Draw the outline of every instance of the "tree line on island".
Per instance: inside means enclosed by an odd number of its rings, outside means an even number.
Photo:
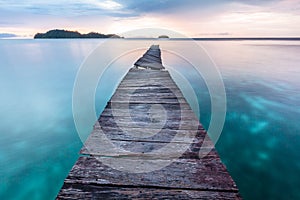
[[[91,32],[86,34],[82,34],[77,31],[73,31],[56,29],[55,30],[51,30],[45,33],[38,33],[34,35],[34,39],[57,39],[61,38],[63,39],[80,38],[125,38],[115,34],[104,34],[95,32]],[[163,39],[170,38],[166,35],[161,35],[157,38],[165,38]]]
[[[124,38],[120,36],[115,34],[104,34],[95,32],[91,32],[86,34],[82,34],[76,31],[72,31],[55,29],[56,30],[51,30],[45,33],[38,33],[34,35],[34,39],[44,39],[63,38]]]

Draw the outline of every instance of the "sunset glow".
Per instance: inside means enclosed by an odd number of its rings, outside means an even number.
[[[260,1],[252,0],[240,1],[234,0],[198,1],[194,0],[182,1],[176,0],[154,1],[140,0],[142,1],[100,0],[80,0],[75,2],[67,0],[60,1],[56,0],[48,2],[33,0],[25,0],[21,2],[13,2],[4,0],[0,0],[0,35],[11,34],[21,37],[31,37],[38,32],[44,32],[51,29],[60,29],[77,30],[83,32],[87,32],[94,31],[104,33],[116,33],[122,35],[122,33],[135,29],[144,28],[163,28],[177,31],[190,37],[258,37],[262,36],[275,37],[296,37],[300,36],[300,30],[299,26],[300,22],[300,0],[278,0]]]

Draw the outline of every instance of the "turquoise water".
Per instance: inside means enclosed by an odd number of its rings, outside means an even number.
[[[222,158],[238,185],[243,196],[247,199],[300,199],[299,187],[300,183],[299,175],[300,173],[300,157],[299,153],[300,147],[300,126],[299,122],[300,116],[300,80],[299,78],[300,68],[299,64],[300,42],[237,42],[236,43],[219,45],[218,50],[214,50],[216,46],[208,44],[207,47],[215,59],[224,79],[227,96],[227,112],[226,121],[223,132],[217,144],[217,148]]]
[[[207,51],[218,67],[224,81],[227,97],[227,111],[224,129],[216,145],[220,155],[237,184],[244,199],[300,199],[299,191],[300,157],[298,153],[300,149],[300,125],[298,121],[300,117],[299,86],[300,42],[292,41],[206,41],[197,43],[202,45]],[[72,114],[72,91],[77,72],[84,59],[104,40],[0,40],[0,120],[0,199],[54,199],[62,184],[64,179],[76,160],[82,143],[77,134]],[[201,122],[207,127],[211,118],[210,109],[211,103],[205,84],[188,63],[178,60],[167,52],[163,52],[163,59],[166,65],[170,66],[185,76],[194,88],[199,100]],[[107,71],[97,90],[96,101],[97,114],[99,114],[112,93],[112,91],[134,61],[143,51],[128,54]],[[161,44],[162,49],[176,47],[185,48],[188,41],[154,41]],[[146,48],[152,41],[123,41],[119,40],[112,44],[112,49],[135,42]],[[87,124],[86,129],[87,135],[91,129],[91,125]]]

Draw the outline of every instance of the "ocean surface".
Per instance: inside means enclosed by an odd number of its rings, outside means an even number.
[[[185,55],[174,54],[171,49],[182,49],[186,54],[197,57],[197,51],[189,48],[189,43],[195,43],[206,51],[219,71],[225,87],[227,106],[224,128],[216,144],[217,150],[239,188],[243,199],[300,199],[300,122],[300,41],[207,41],[129,40],[113,40],[105,54],[99,54],[99,60],[128,45],[141,47],[139,49],[130,51],[115,59],[102,76],[97,88],[95,98],[96,115],[100,114],[118,84],[127,71],[150,44],[160,44],[164,63],[171,72],[175,72],[185,78],[194,90],[197,97],[200,110],[200,120],[207,129],[211,118],[211,103],[209,92],[202,75],[196,72],[191,63],[184,59]],[[107,41],[105,40],[0,40],[0,199],[54,199],[69,171],[78,157],[78,152],[83,145],[75,126],[72,110],[72,94],[77,72],[92,52]],[[92,128],[92,123],[87,120],[87,124],[81,130],[81,134],[88,135]],[[185,86],[174,74],[174,80],[185,91]],[[193,104],[188,92],[184,91],[186,98]],[[106,67],[99,62],[99,68]]]

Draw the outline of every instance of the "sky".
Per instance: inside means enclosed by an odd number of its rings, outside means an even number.
[[[300,0],[188,0],[50,0],[0,0],[0,38],[17,36],[20,37],[31,37],[38,32],[45,32],[52,29],[63,29],[77,31],[84,33],[93,31],[103,33],[115,33],[127,37],[138,37],[140,36],[125,33],[136,29],[149,28],[162,28],[178,32],[189,37],[300,37]],[[155,37],[153,34],[148,37]]]

